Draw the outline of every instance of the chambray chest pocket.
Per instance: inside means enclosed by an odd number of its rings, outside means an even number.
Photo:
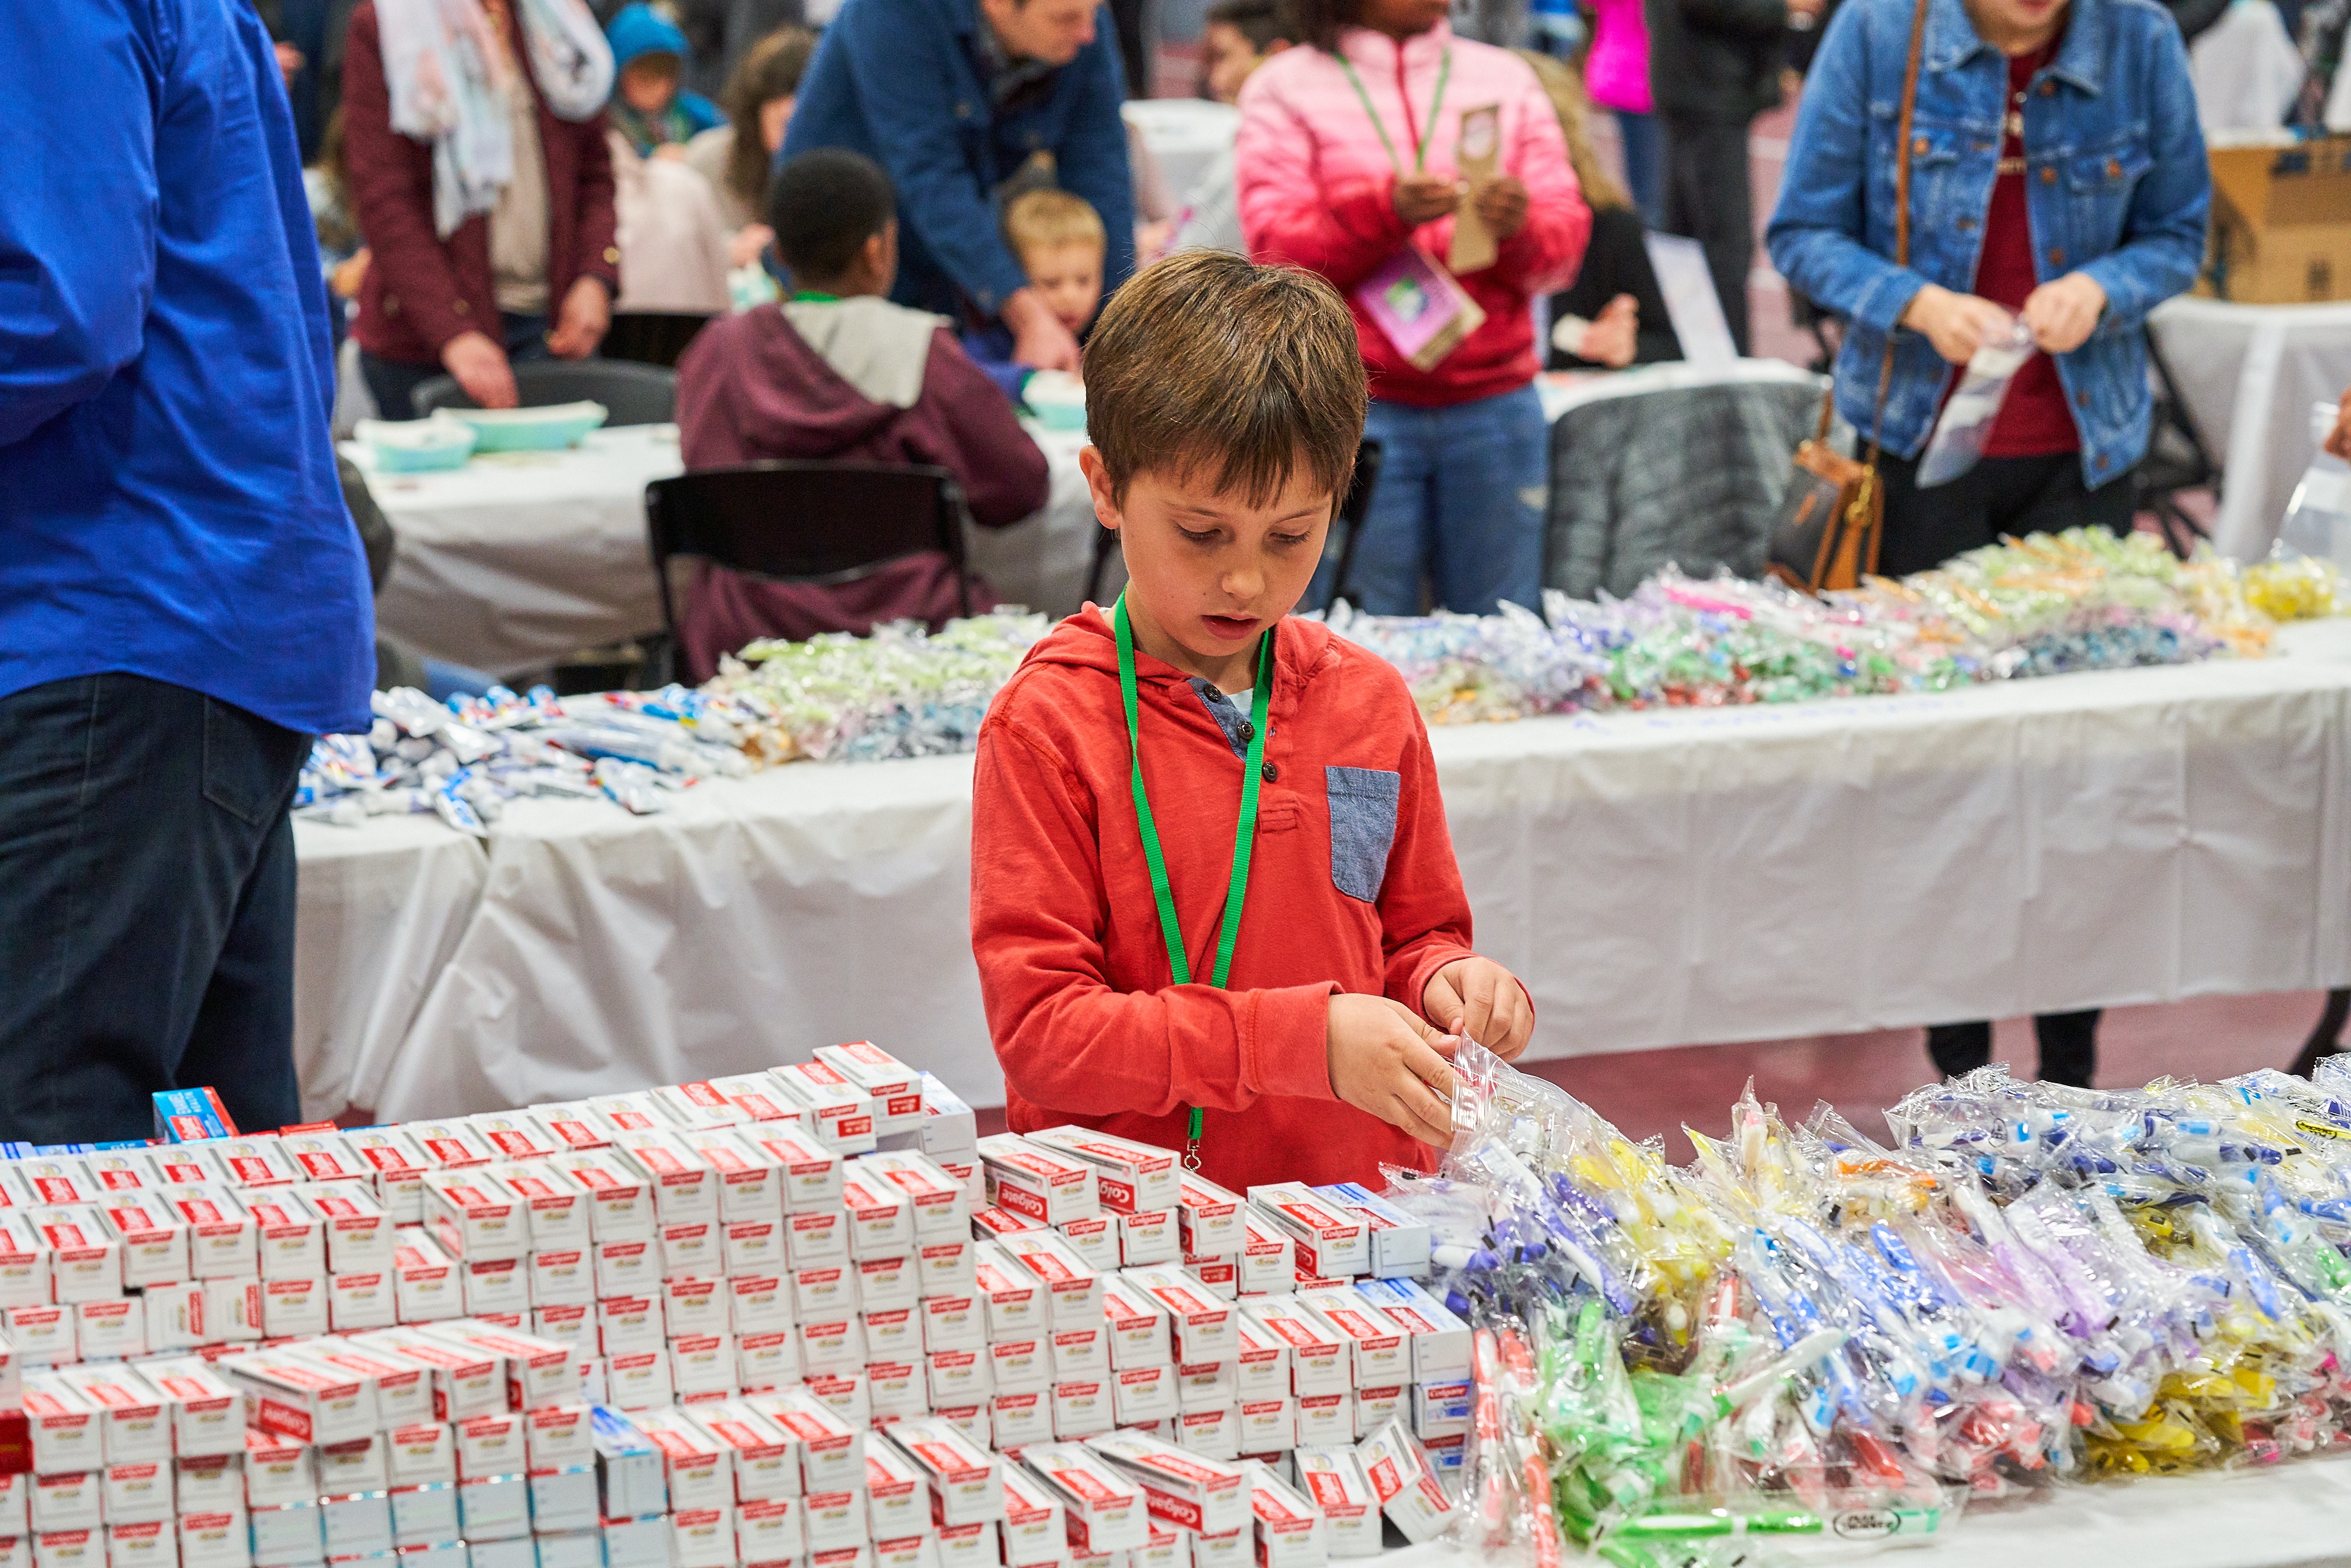
[[[1332,875],[1338,892],[1365,902],[1374,902],[1379,894],[1395,832],[1401,776],[1395,771],[1327,765],[1325,768],[1331,826]]]
[[[2154,165],[2151,152],[2143,142],[2135,138],[2105,150],[2078,153],[2065,162],[2069,225],[2083,262],[2115,249],[2120,241],[2135,187]]]

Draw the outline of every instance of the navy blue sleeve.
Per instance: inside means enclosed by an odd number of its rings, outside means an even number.
[[[78,0],[72,5],[24,11],[0,26],[0,101],[10,102],[11,147],[0,162],[0,446],[11,445],[64,411],[96,395],[120,368],[138,358],[155,280],[159,197],[155,157],[155,114],[169,43],[146,8],[102,0]],[[103,189],[92,189],[88,171],[109,171]]]
[[[1135,266],[1134,200],[1125,128],[1119,109],[1126,95],[1113,21],[1106,5],[1096,14],[1096,42],[1067,68],[1080,74],[1076,96],[1057,159],[1060,184],[1093,205],[1108,231],[1103,279],[1105,297],[1132,275]]]

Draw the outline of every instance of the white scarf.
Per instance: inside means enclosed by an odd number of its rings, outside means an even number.
[[[489,213],[512,178],[514,152],[507,94],[515,88],[512,70],[478,0],[376,0],[392,130],[434,147],[435,233],[444,240],[472,214]],[[554,115],[569,121],[588,121],[603,108],[611,90],[615,68],[609,45],[583,0],[513,0],[539,94]]]

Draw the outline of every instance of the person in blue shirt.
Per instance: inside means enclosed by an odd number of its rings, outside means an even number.
[[[1134,270],[1134,204],[1121,108],[1125,84],[1108,15],[1091,0],[845,0],[812,60],[783,148],[784,160],[820,147],[844,147],[883,163],[898,191],[902,260],[893,299],[975,326],[998,319],[1013,334],[1015,359],[1034,369],[1078,370],[1079,344],[1029,277],[998,228],[1000,202],[1035,185],[1054,184],[1086,200],[1107,228],[1106,296]]]
[[[669,156],[684,157],[685,144],[701,132],[726,123],[725,114],[707,97],[681,89],[688,45],[683,31],[646,4],[630,4],[614,16],[605,31],[613,53],[616,75],[613,96],[608,110],[609,123],[622,133],[640,158],[670,148]]]
[[[0,6],[0,97],[12,103],[10,155],[0,161],[0,1138],[48,1144],[150,1137],[154,1091],[213,1085],[241,1124],[271,1128],[300,1118],[291,1045],[296,865],[288,808],[314,733],[366,728],[374,650],[366,564],[340,490],[329,423],[334,386],[327,306],[287,99],[270,38],[248,0],[75,0],[74,5]]]

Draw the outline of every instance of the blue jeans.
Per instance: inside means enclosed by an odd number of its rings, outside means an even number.
[[[378,407],[378,417],[389,421],[416,418],[411,397],[416,387],[448,373],[437,361],[427,365],[381,358],[362,349],[359,361],[362,378]],[[545,340],[550,319],[544,314],[501,313],[501,339],[511,363],[546,360],[552,357]]]
[[[1547,489],[1548,429],[1538,395],[1531,385],[1514,392],[1444,408],[1420,408],[1374,399],[1370,405],[1364,434],[1383,446],[1381,470],[1353,563],[1347,595],[1360,610],[1391,616],[1420,613],[1424,576],[1431,584],[1437,607],[1467,613],[1493,613],[1502,599],[1540,609]],[[1328,598],[1336,554],[1321,569],[1307,602],[1317,605]]]
[[[110,674],[50,682],[0,698],[0,1138],[45,1144],[141,1139],[152,1135],[152,1093],[176,1087],[214,1086],[240,1128],[266,1131],[300,1119],[292,1046],[297,864],[288,806],[311,739],[195,690],[130,674]]]
[[[1661,134],[1653,115],[1617,109],[1610,110],[1618,129],[1629,192],[1648,225],[1656,228],[1663,224],[1661,155]]]

